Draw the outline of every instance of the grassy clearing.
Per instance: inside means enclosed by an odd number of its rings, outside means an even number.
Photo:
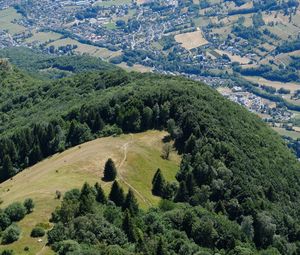
[[[283,128],[273,127],[272,127],[274,130],[282,136],[292,137],[290,138],[295,139],[296,139],[300,138],[300,132],[294,131],[290,131]]]
[[[251,60],[249,58],[240,56],[238,55],[234,55],[230,52],[228,51],[220,50],[216,49],[215,51],[221,55],[225,54],[229,57],[232,62],[237,62],[243,65],[246,64],[248,64]]]
[[[97,6],[110,7],[114,5],[118,6],[120,5],[131,4],[131,0],[115,0],[101,1],[101,0],[96,2],[93,4]]]
[[[257,83],[263,85],[274,87],[276,89],[278,89],[283,88],[288,89],[292,92],[293,92],[300,89],[300,85],[299,83],[287,82],[288,83],[273,81],[267,80],[263,78],[259,77],[251,76],[242,76],[246,79],[252,82]]]
[[[31,197],[34,201],[36,205],[34,212],[18,223],[22,230],[22,236],[20,240],[8,246],[1,246],[0,251],[6,248],[15,250],[15,254],[53,254],[49,248],[43,246],[47,243],[44,237],[42,242],[30,237],[30,233],[33,227],[39,223],[47,223],[53,210],[60,204],[59,200],[55,199],[55,194],[56,190],[64,192],[73,188],[80,188],[85,181],[93,184],[98,181],[108,194],[111,183],[105,183],[101,181],[103,168],[106,160],[110,157],[114,160],[118,168],[118,178],[127,193],[129,186],[136,190],[136,195],[141,207],[146,208],[150,205],[156,205],[159,199],[151,195],[151,180],[157,168],[161,168],[167,180],[171,181],[175,179],[175,175],[179,167],[180,158],[174,151],[171,155],[170,160],[164,160],[160,157],[163,144],[162,139],[166,134],[165,132],[153,131],[147,132],[131,135],[122,135],[119,137],[111,137],[98,139],[70,149],[62,153],[53,156],[20,173],[11,180],[5,182],[0,185],[0,196],[3,201],[1,205],[2,208],[15,201],[22,201],[26,198]],[[25,246],[30,248],[29,252],[24,251]]]
[[[179,43],[183,45],[181,46],[189,50],[208,44],[208,42],[204,37],[202,33],[202,31],[198,30],[198,31],[187,33],[180,34],[175,36],[175,40]]]
[[[27,43],[31,43],[37,41],[41,43],[45,43],[46,42],[59,40],[62,36],[63,35],[53,32],[34,32],[32,37],[31,37],[27,39],[26,40]]]
[[[13,23],[14,21],[18,20],[22,17],[21,14],[17,13],[15,9],[11,7],[12,8],[10,8],[3,10],[0,11],[0,29],[5,30],[12,34],[17,34],[26,31],[26,28],[23,26]]]
[[[65,39],[58,40],[49,44],[50,47],[52,45],[56,47],[65,46],[69,44],[72,45],[76,45],[79,47],[74,51],[80,54],[88,54],[92,56],[99,57],[106,59],[120,55],[121,53],[120,51],[116,51],[116,52],[108,50],[108,49],[95,46],[86,44],[83,44],[77,41],[70,38],[63,38]]]
[[[145,66],[138,64],[134,64],[132,67],[128,66],[125,62],[121,62],[123,63],[118,64],[118,66],[126,70],[131,71],[135,71],[143,73],[148,72],[152,72],[152,68],[150,67]]]

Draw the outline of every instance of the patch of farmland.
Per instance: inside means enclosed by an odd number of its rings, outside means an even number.
[[[241,64],[249,64],[249,63],[251,60],[249,58],[240,56],[238,55],[234,55],[230,52],[222,50],[214,50],[221,55],[225,54],[229,57],[232,62],[237,62]]]
[[[12,8],[10,8],[3,10],[0,11],[0,29],[5,30],[6,30],[11,34],[16,34],[27,31],[25,27],[15,23],[14,22],[18,20],[22,17],[19,13],[17,13],[15,9],[11,7]]]
[[[190,50],[204,45],[208,44],[208,42],[204,37],[201,30],[198,30],[198,31],[187,33],[179,34],[175,36],[175,40],[179,43],[181,44],[181,46],[188,50]]]
[[[26,39],[26,42],[31,43],[37,41],[41,43],[44,43],[50,41],[55,41],[61,38],[62,36],[63,35],[53,32],[34,32],[32,37]]]
[[[285,82],[272,81],[265,79],[261,77],[247,76],[242,76],[249,81],[263,85],[270,86],[278,90],[278,89],[282,88],[290,90],[292,92],[293,92],[300,89],[300,84],[298,83],[291,82],[283,83]]]
[[[68,38],[63,38],[65,39],[58,40],[47,45],[51,46],[51,45],[57,48],[61,46],[72,45],[76,45],[79,47],[75,49],[75,52],[82,54],[86,53],[92,56],[99,57],[106,59],[120,55],[121,55],[121,52],[120,51],[116,51],[116,52],[108,50],[108,49],[95,46],[86,44],[83,44],[75,40]]]

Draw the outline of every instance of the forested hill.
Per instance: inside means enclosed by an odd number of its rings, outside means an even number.
[[[296,254],[300,235],[299,215],[300,207],[299,163],[280,138],[256,116],[245,109],[227,100],[204,84],[178,77],[172,77],[149,74],[127,73],[120,70],[88,73],[46,83],[32,78],[2,63],[1,80],[1,120],[3,124],[1,132],[0,150],[1,179],[4,181],[23,169],[57,152],[95,138],[123,132],[138,132],[150,129],[167,129],[174,140],[176,149],[184,155],[177,178],[179,184],[177,189],[166,196],[167,199],[187,203],[198,208],[192,212],[190,225],[194,218],[204,214],[197,210],[202,206],[213,214],[218,213],[227,220],[233,221],[237,229],[247,226],[248,235],[240,235],[234,227],[226,229],[218,220],[209,219],[209,225],[197,225],[195,231],[190,233],[179,219],[172,218],[169,223],[199,245],[213,250],[218,248],[222,254],[233,250],[239,245],[250,251],[272,247],[276,247],[266,254],[276,254],[276,248],[283,254]],[[73,239],[82,244],[94,245],[86,239],[68,235],[67,228],[65,234],[58,234],[63,240],[52,238],[52,243],[58,243],[66,239]],[[197,234],[202,229],[203,236],[211,239],[205,243]],[[125,241],[119,243],[125,250],[132,251]],[[151,232],[148,237],[157,241]],[[231,254],[256,254],[251,253],[229,253]],[[287,249],[294,253],[284,253]],[[138,240],[131,240],[134,244]]]
[[[70,76],[75,73],[80,73],[89,71],[110,70],[116,69],[115,66],[104,61],[99,58],[92,57],[87,55],[80,55],[52,56],[32,49],[21,47],[14,47],[8,48],[0,49],[0,58],[7,59],[11,62],[10,63],[27,72],[28,72],[32,75],[44,80],[47,79],[56,79],[68,76]]]

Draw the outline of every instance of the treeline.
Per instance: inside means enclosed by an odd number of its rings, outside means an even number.
[[[300,76],[293,70],[288,68],[284,69],[273,70],[271,66],[267,65],[260,65],[259,67],[249,68],[235,67],[234,70],[242,74],[242,75],[251,76],[261,76],[265,78],[266,79],[273,81],[287,82],[296,81],[296,82],[300,81]]]
[[[193,207],[186,204],[176,204],[166,200],[161,201],[159,209],[152,208],[147,213],[139,209],[134,193],[130,189],[126,196],[118,183],[114,182],[108,197],[106,197],[100,185],[91,186],[85,183],[80,191],[76,189],[66,192],[60,207],[52,215],[53,229],[48,232],[48,241],[54,251],[61,255],[72,253],[73,254],[123,254],[151,254],[158,255],[177,254],[181,255],[188,254],[201,254],[210,255],[218,251],[222,254],[245,254],[276,254],[274,247],[258,253],[251,240],[253,236],[253,220],[250,216],[244,218],[241,225],[231,221],[221,214],[216,214],[211,211],[200,206]],[[259,224],[265,220],[264,215],[258,215]]]
[[[66,71],[74,73],[78,73],[90,71],[111,70],[115,68],[114,66],[107,63],[103,61],[98,58],[91,57],[86,55],[82,56],[50,56],[41,52],[27,48],[19,47],[14,48],[0,49],[0,58],[8,58],[11,63],[16,66],[35,75],[38,75],[39,78],[45,78],[45,76],[52,79],[51,71],[44,71],[48,69],[51,70],[52,68],[57,69],[61,71]]]
[[[299,38],[293,41],[287,41],[283,43],[281,44],[283,45],[278,46],[276,49],[276,53],[278,54],[282,53],[286,53],[298,50],[300,50],[300,40]]]

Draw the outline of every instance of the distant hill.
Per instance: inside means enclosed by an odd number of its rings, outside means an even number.
[[[178,203],[185,203],[191,209],[190,213],[201,219],[190,233],[180,219],[173,218],[171,214],[157,216],[167,221],[165,231],[157,230],[164,240],[173,236],[170,231],[176,230],[178,235],[184,235],[188,246],[193,246],[196,251],[205,249],[210,255],[214,250],[226,254],[258,254],[258,249],[264,254],[297,254],[300,224],[299,220],[300,186],[299,163],[280,137],[256,116],[240,106],[229,101],[204,84],[178,77],[150,74],[128,73],[121,70],[94,72],[46,82],[17,70],[2,67],[1,71],[3,103],[0,107],[3,124],[0,136],[0,163],[1,167],[0,176],[3,181],[12,177],[17,173],[56,153],[100,137],[124,133],[138,133],[152,129],[168,131],[176,149],[182,156],[180,168],[176,175],[177,187],[165,182],[160,195],[177,203],[174,207],[181,211],[180,215],[186,213]],[[76,246],[100,249],[95,243],[101,242],[101,238],[95,240],[82,238],[68,234],[74,221],[80,220],[74,210],[72,219],[56,218],[51,243],[56,250],[66,238],[77,242]],[[118,232],[122,240],[118,243],[127,255],[138,246],[141,250],[156,247],[159,243],[155,234],[146,228],[143,222],[148,216],[135,219],[140,225],[140,235],[149,240],[142,249],[134,238],[129,244],[123,234]],[[117,222],[109,223],[120,229],[120,221],[126,216],[120,211]],[[165,247],[169,252],[177,253],[174,245]],[[69,224],[62,236],[60,225]],[[199,222],[210,222],[209,230]],[[82,197],[76,197],[73,202],[78,205]],[[206,237],[205,230],[210,231],[210,238]],[[263,253],[271,247],[273,252]],[[203,239],[198,236],[200,230],[203,234]],[[246,238],[242,232],[249,230]],[[176,235],[175,240],[179,242],[180,237]],[[247,253],[238,252],[246,249]],[[84,213],[82,217],[90,218]],[[58,215],[64,212],[58,210]],[[92,231],[89,235],[96,235]],[[54,236],[61,236],[55,240]]]
[[[8,59],[11,63],[19,68],[24,70],[40,78],[61,78],[76,73],[91,71],[95,71],[115,69],[117,68],[115,66],[104,61],[99,58],[92,57],[87,55],[81,55],[60,56],[60,57],[48,55],[48,54],[39,52],[39,51],[23,47],[14,47],[10,48],[0,49],[0,58],[4,58]]]

